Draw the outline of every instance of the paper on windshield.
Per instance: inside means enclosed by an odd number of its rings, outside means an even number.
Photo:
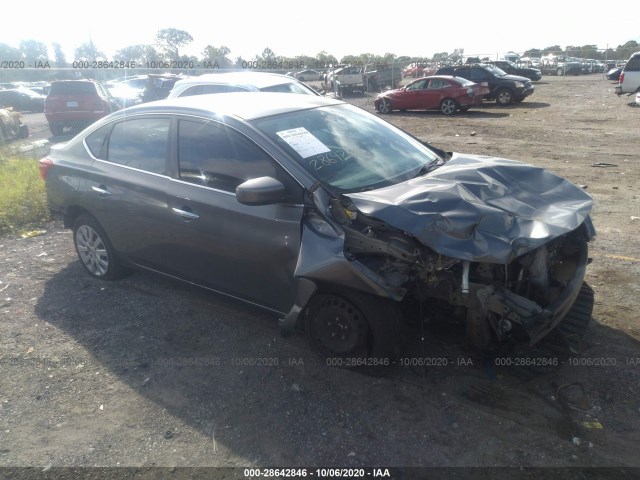
[[[277,132],[275,133],[295,150],[302,158],[308,158],[323,153],[330,152],[330,149],[317,138],[303,127],[296,128]]]

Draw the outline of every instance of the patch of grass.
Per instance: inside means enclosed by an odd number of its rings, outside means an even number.
[[[39,166],[37,160],[17,157],[9,157],[0,150],[0,234],[16,232],[41,225],[50,218],[46,200],[45,183],[39,178]]]

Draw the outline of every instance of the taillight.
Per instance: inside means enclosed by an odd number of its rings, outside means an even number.
[[[619,84],[622,84],[624,80],[624,72],[621,72],[619,78]]]
[[[47,157],[40,159],[39,162],[39,171],[40,177],[43,181],[46,180],[47,175],[49,171],[53,165],[53,161]]]

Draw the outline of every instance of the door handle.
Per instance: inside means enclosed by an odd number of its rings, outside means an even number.
[[[199,217],[200,216],[190,211],[184,210],[177,208],[173,207],[175,208],[172,208],[172,212],[177,215],[189,220],[198,219]]]
[[[94,192],[98,193],[99,196],[107,196],[111,195],[111,192],[108,191],[104,185],[100,185],[99,187],[93,186],[91,187]]]

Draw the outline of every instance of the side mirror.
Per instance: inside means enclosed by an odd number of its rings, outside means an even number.
[[[271,177],[266,176],[248,180],[241,184],[236,189],[236,197],[238,202],[250,206],[269,205],[278,203],[282,201],[285,194],[285,187],[281,182]]]

